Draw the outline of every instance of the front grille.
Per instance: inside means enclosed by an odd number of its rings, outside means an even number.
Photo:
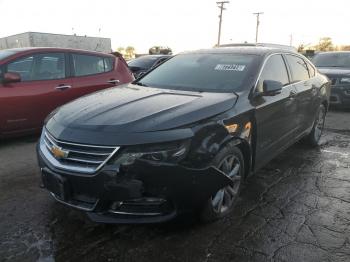
[[[338,79],[336,78],[330,78],[331,84],[332,85],[334,86],[335,85],[338,83]]]
[[[116,152],[120,147],[101,146],[81,144],[71,143],[57,140],[51,135],[48,132],[44,131],[44,134],[41,139],[40,146],[41,150],[44,154],[48,161],[56,168],[71,171],[90,174],[95,172],[99,170]]]

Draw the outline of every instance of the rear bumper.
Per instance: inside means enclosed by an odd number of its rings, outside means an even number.
[[[43,185],[57,201],[66,205],[86,212],[93,221],[104,223],[156,223],[170,220],[180,213],[189,213],[201,208],[217,190],[231,183],[231,179],[217,169],[211,166],[203,169],[196,169],[184,167],[179,165],[161,164],[156,164],[143,161],[138,161],[131,167],[127,169],[116,165],[106,165],[97,173],[90,175],[71,173],[57,169],[51,165],[38,149],[38,158],[42,176]]]

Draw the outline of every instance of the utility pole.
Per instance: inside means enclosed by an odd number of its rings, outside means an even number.
[[[221,32],[222,16],[223,10],[227,10],[224,8],[224,5],[229,3],[229,1],[219,1],[221,2],[217,2],[218,6],[218,8],[220,8],[219,22],[219,26],[218,37],[217,46],[221,45],[220,44],[221,34]]]
[[[256,34],[255,41],[257,45],[258,42],[258,35],[260,20],[260,15],[265,14],[262,12],[257,12],[252,14],[256,15],[257,20],[256,27]]]

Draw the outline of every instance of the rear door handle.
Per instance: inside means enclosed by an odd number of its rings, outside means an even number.
[[[63,90],[71,88],[71,87],[72,86],[68,85],[60,84],[62,85],[58,85],[56,88],[56,89],[61,90]]]
[[[112,80],[108,80],[107,83],[114,84],[120,83],[120,80],[116,79],[110,79]]]

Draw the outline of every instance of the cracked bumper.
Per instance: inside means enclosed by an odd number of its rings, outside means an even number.
[[[113,165],[107,165],[94,175],[83,175],[55,169],[38,150],[38,158],[41,169],[43,186],[48,189],[57,201],[69,206],[86,212],[93,221],[104,223],[156,223],[170,220],[180,213],[188,213],[201,208],[214,193],[221,188],[231,183],[231,179],[217,169],[211,166],[201,169],[195,169],[171,164],[156,164],[143,161],[138,161],[131,167],[127,169]]]

